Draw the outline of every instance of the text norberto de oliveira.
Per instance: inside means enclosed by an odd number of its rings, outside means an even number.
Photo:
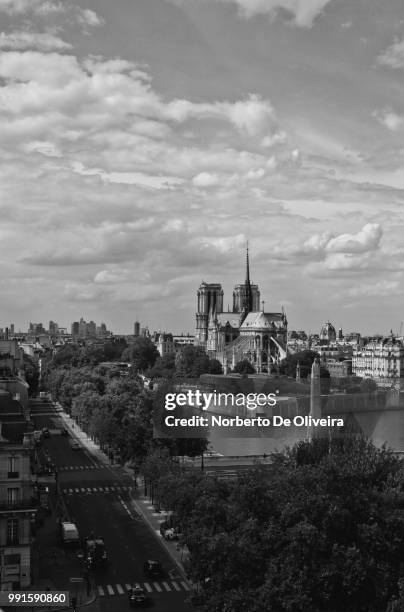
[[[329,416],[322,418],[314,418],[309,415],[304,416],[298,415],[290,419],[275,414],[272,418],[259,416],[251,418],[238,416],[232,417],[211,414],[206,416],[194,415],[187,418],[179,418],[172,415],[166,416],[164,420],[167,427],[222,427],[226,428],[237,427],[288,427],[292,426],[303,427],[344,427],[344,420],[341,418],[333,418]]]

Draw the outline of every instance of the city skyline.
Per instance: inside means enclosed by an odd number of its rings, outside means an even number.
[[[249,239],[252,281],[258,284],[267,309],[277,311],[283,306],[291,329],[317,332],[326,319],[345,330],[365,334],[397,332],[403,319],[404,150],[403,133],[404,9],[400,0],[349,2],[345,0],[153,0],[142,2],[77,0],[0,0],[0,195],[1,319],[23,329],[31,321],[55,320],[67,327],[80,319],[103,321],[116,333],[131,333],[135,319],[154,329],[195,332],[196,292],[201,281],[223,284],[225,309],[235,284],[244,282],[244,247]]]

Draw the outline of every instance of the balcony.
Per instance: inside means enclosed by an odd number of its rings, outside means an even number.
[[[12,500],[8,501],[0,500],[0,513],[8,512],[29,511],[35,512],[37,504],[33,498],[21,500]]]

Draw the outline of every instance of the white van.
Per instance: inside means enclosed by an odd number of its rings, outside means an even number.
[[[60,522],[60,534],[63,545],[70,546],[76,546],[80,544],[80,539],[78,530],[75,524],[70,522]]]

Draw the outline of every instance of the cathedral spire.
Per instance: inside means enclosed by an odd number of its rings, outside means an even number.
[[[250,283],[250,279],[249,260],[249,249],[248,242],[247,240],[246,255],[246,284],[249,283]]]
[[[249,258],[249,252],[248,243],[247,241],[246,260],[246,276],[244,288],[244,295],[242,313],[242,318],[241,323],[244,321],[250,311],[251,312],[253,309],[253,297],[251,285],[250,281]]]

